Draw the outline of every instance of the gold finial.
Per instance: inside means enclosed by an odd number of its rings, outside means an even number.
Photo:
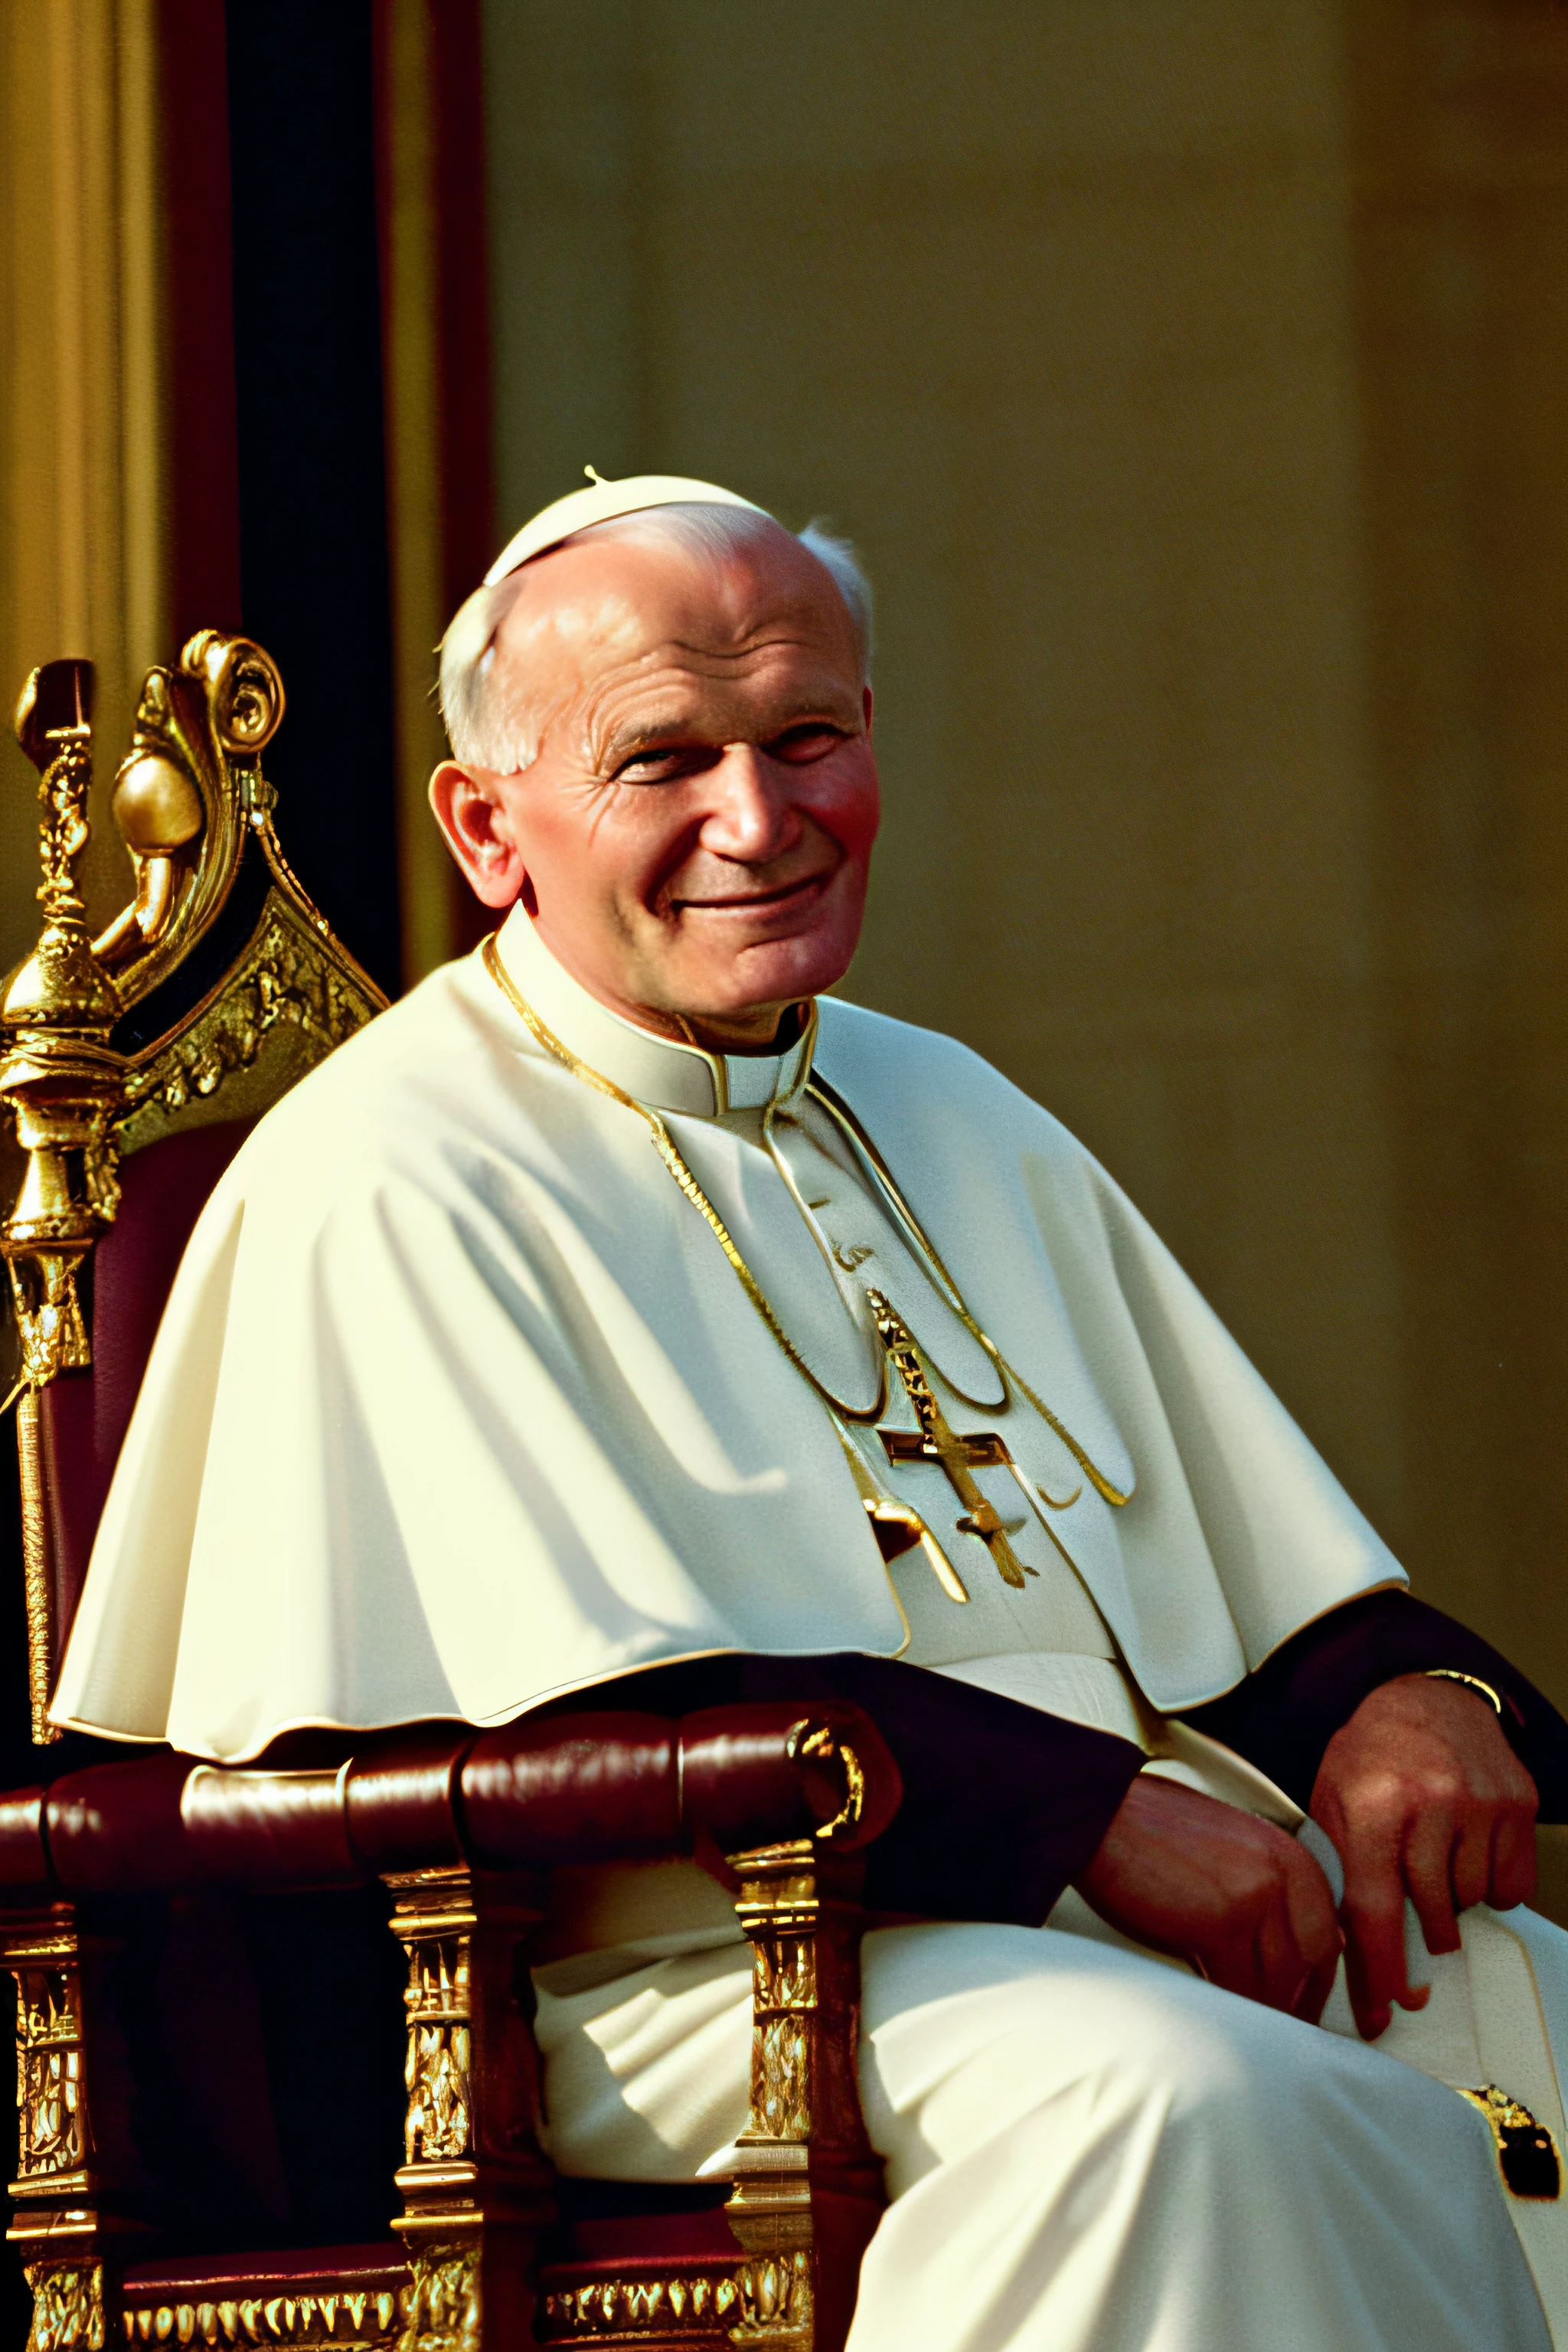
[[[47,1717],[56,1661],[39,1393],[54,1378],[90,1362],[90,1347],[78,1293],[78,1268],[114,1211],[118,1197],[111,1122],[124,1097],[123,1063],[109,1041],[121,1005],[115,984],[95,956],[73,867],[89,835],[86,810],[92,770],[92,667],[84,660],[47,663],[29,677],[16,709],[16,738],[39,773],[42,928],[36,947],[0,989],[0,1100],[11,1109],[26,1165],[21,1190],[0,1231],[0,1249],[8,1263],[24,1364],[18,1413],[33,1737],[41,1745],[57,1737]]]
[[[584,466],[584,473],[589,481],[596,486],[603,487],[612,486],[597,471],[592,463]]]

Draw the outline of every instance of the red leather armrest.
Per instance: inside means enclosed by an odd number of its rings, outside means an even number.
[[[677,1722],[651,1716],[613,1714],[521,1721],[478,1739],[461,1770],[462,1835],[472,1858],[533,1866],[630,1859],[710,1844],[724,1852],[807,1836],[834,1821],[836,1848],[850,1851],[872,1840],[891,1820],[902,1794],[897,1767],[870,1718],[851,1704],[802,1706],[773,1703],[711,1709]]]
[[[891,1822],[903,1795],[898,1767],[870,1717],[852,1703],[833,1701],[810,1706],[774,1703],[721,1707],[688,1717],[681,1725],[683,1825],[688,1834],[708,1839],[723,1853],[816,1833],[832,1822],[835,1851],[855,1851],[871,1843]]]
[[[476,1860],[543,1868],[561,1863],[638,1858],[676,1851],[681,1843],[679,1724],[668,1718],[624,1712],[513,1722],[476,1740],[461,1769],[461,1826],[464,1846]]]
[[[45,1789],[38,1787],[8,1791],[0,1797],[0,1902],[30,1892],[44,1892],[50,1883],[49,1859],[44,1827]]]
[[[164,1750],[68,1775],[51,1788],[0,1798],[0,1903],[42,1893],[182,1891],[219,1884],[268,1888],[352,1885],[384,1871],[458,1864],[516,1868],[643,1858],[714,1845],[721,1852],[811,1835],[831,1821],[836,1850],[855,1850],[881,1832],[900,1801],[898,1769],[870,1719],[856,1707],[836,1703],[809,1708],[776,1704],[717,1709],[684,1719],[613,1713],[522,1720],[477,1738],[462,1727],[437,1726],[378,1736],[336,1771],[215,1768]]]

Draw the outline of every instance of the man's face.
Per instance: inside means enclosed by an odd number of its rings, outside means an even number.
[[[534,561],[497,637],[491,692],[527,701],[539,720],[539,757],[510,775],[446,762],[432,782],[432,801],[449,843],[479,898],[500,908],[521,896],[545,943],[574,977],[612,1009],[671,1034],[681,1014],[706,1043],[760,1045],[773,1038],[782,1009],[840,979],[858,942],[879,810],[868,689],[862,687],[851,622],[830,575],[788,532],[773,529],[741,558],[720,559],[670,544],[589,538]]]

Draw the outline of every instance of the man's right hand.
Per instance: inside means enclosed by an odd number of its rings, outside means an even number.
[[[1328,1998],[1343,1943],[1330,1885],[1320,1865],[1293,1838],[1274,1825],[1163,1778],[1144,1773],[1132,1782],[1099,1849],[1075,1885],[1093,1908],[1120,1932],[1144,1945],[1186,1960],[1213,1983],[1315,2023]]]

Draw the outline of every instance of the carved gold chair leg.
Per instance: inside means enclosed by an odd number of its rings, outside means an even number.
[[[881,2166],[867,2138],[858,2101],[856,2061],[859,2014],[860,1864],[802,1841],[729,1857],[740,1883],[736,1910],[753,1948],[754,1977],[751,2112],[726,2217],[745,2257],[737,2268],[738,2310],[730,2332],[735,2346],[788,2347],[788,2352],[839,2352],[852,2318],[860,2258],[876,2225],[884,2198]]]
[[[536,1886],[529,1880],[450,1867],[386,1875],[395,1904],[392,1926],[408,1958],[405,2161],[395,2178],[405,2203],[395,2225],[408,2248],[413,2285],[400,2352],[511,2352],[533,2340],[530,2270],[538,2233],[549,2212],[551,2172],[538,2147],[538,2061],[520,1996],[522,1946],[542,1914]]]
[[[129,2132],[129,2084],[105,1982],[115,1951],[105,1939],[83,1935],[71,1906],[59,1905],[0,1925],[0,1960],[16,1979],[19,2152],[8,2241],[20,2250],[35,2305],[27,2352],[98,2352],[117,2326],[118,2272],[132,2250],[140,2227],[133,2211],[141,2179]]]

